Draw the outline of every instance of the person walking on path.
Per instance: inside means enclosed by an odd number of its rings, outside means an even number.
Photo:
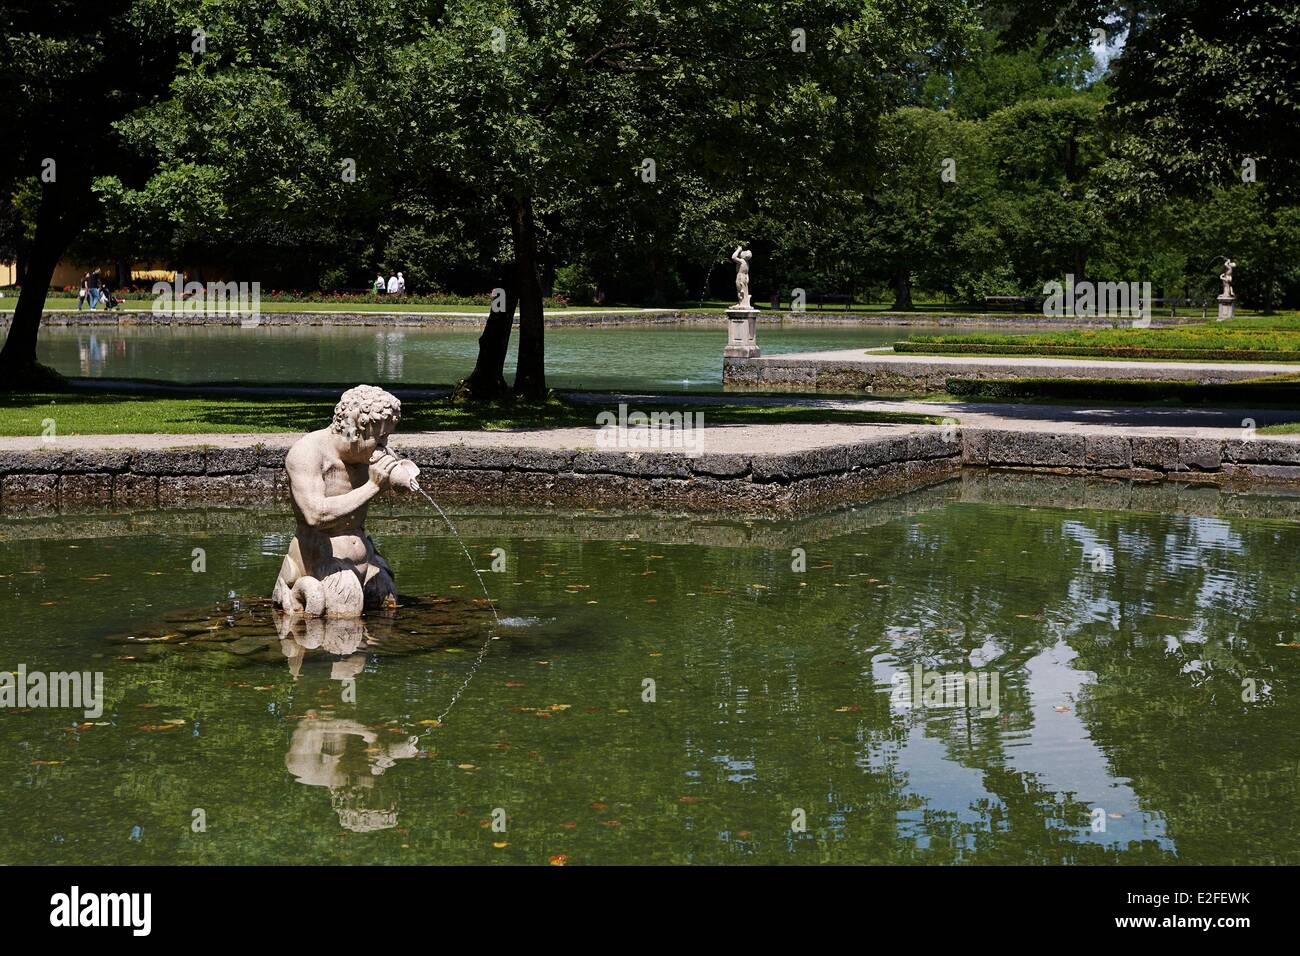
[[[385,282],[382,273],[378,273],[374,281],[372,290],[375,295],[382,295],[385,290]]]
[[[87,302],[89,296],[89,284],[90,274],[88,271],[83,277],[78,296],[78,305],[77,310],[79,313]]]
[[[406,283],[403,275],[401,271],[397,272],[398,288],[398,295],[405,295],[406,291]]]
[[[88,289],[88,299],[90,311],[94,311],[100,299],[101,290],[100,273],[99,269],[92,270],[87,279]]]
[[[389,279],[387,285],[387,293],[391,295],[395,295],[398,293],[399,285],[399,281],[397,275],[393,274]]]

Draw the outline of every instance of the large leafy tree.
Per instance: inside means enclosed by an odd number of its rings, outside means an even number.
[[[21,195],[20,206],[30,210],[29,225],[9,230],[22,239],[20,293],[12,324],[0,355],[0,383],[11,389],[51,378],[36,363],[36,343],[47,290],[57,263],[97,210],[92,186],[98,176],[113,174],[130,179],[147,171],[115,130],[114,124],[164,93],[183,40],[168,24],[146,17],[130,0],[103,0],[90,4],[64,0],[12,0],[0,6],[0,101],[5,103],[6,148],[0,151],[0,185],[10,210]]]

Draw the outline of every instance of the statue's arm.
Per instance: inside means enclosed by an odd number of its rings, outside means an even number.
[[[740,259],[740,254],[743,249],[743,245],[738,245],[732,255],[730,259],[738,264],[742,264],[743,260]]]
[[[324,479],[317,460],[310,450],[294,447],[286,458],[286,467],[289,477],[291,494],[308,526],[312,528],[327,527],[367,504],[381,490],[372,478],[359,487],[342,495],[326,496]]]

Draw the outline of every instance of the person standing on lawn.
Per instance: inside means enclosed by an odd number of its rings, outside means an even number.
[[[91,311],[95,310],[100,298],[101,291],[100,274],[100,270],[97,268],[92,270],[87,279],[88,289],[88,296],[89,307]]]

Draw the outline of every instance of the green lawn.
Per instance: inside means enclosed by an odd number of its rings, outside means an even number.
[[[295,432],[322,426],[332,418],[333,400],[301,398],[162,397],[114,393],[76,392],[32,395],[0,395],[0,436],[40,436],[51,418],[58,435],[157,433],[177,434]],[[403,401],[402,431],[542,429],[565,427],[595,427],[598,413],[616,408],[600,403],[579,403],[553,399],[543,403],[504,403],[479,406],[455,405],[447,398]],[[795,406],[749,406],[739,405],[694,406],[668,405],[658,411],[701,411],[706,424],[891,423],[941,423],[939,417],[900,413],[890,414]],[[655,411],[654,404],[636,405],[630,410]]]
[[[1290,423],[1266,426],[1257,430],[1259,434],[1279,435],[1288,434],[1300,434],[1300,421],[1294,423]]]

